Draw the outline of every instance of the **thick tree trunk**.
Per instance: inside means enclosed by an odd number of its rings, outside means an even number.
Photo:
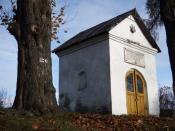
[[[55,94],[55,90],[52,83],[51,59],[50,45],[51,43],[51,11],[50,0],[17,0],[17,4],[18,10],[17,10],[19,29],[18,29],[20,33],[17,38],[18,46],[18,68],[17,87],[15,100],[13,106],[13,108],[20,110],[37,111],[42,113],[45,112],[55,111],[57,108],[57,104]]]
[[[175,4],[174,0],[160,0],[160,11],[162,19],[164,23],[166,32],[167,40],[167,44],[169,56],[171,68],[173,81],[173,91],[175,96]]]
[[[166,31],[167,37],[167,44],[169,56],[172,73],[173,81],[173,90],[175,95],[175,21],[172,21],[164,19],[164,23]]]

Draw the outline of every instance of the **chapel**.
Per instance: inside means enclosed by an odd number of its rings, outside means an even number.
[[[159,115],[159,104],[158,87],[156,73],[156,54],[161,52],[160,49],[142,20],[135,8],[134,9],[99,24],[79,33],[51,52],[55,53],[59,58],[59,106],[68,111],[77,112],[104,113],[108,113],[118,115],[126,114],[149,115]]]

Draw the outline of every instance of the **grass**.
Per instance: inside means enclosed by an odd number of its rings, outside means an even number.
[[[76,127],[72,124],[72,114],[68,113],[62,112],[52,115],[33,116],[28,115],[16,114],[10,113],[14,111],[6,110],[0,110],[0,131],[30,131],[34,130],[53,131],[80,131],[80,129]]]
[[[160,130],[165,130],[169,127],[169,130],[175,130],[175,119],[169,118],[162,118],[151,116],[147,117],[141,116],[127,115],[115,116],[111,115],[89,114],[70,113],[61,111],[55,114],[50,115],[46,114],[41,116],[35,116],[29,113],[29,114],[25,113],[17,112],[11,109],[0,109],[0,131],[54,131],[111,131],[120,129],[122,131],[133,129],[141,129]]]

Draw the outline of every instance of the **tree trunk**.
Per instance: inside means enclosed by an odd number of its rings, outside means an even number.
[[[172,21],[164,19],[164,23],[166,31],[167,37],[167,44],[169,56],[172,73],[173,81],[173,90],[175,95],[175,21]]]
[[[26,110],[35,112],[36,111],[41,113],[53,111],[56,111],[57,105],[55,94],[55,90],[52,83],[51,59],[51,54],[50,50],[51,42],[51,9],[50,0],[17,0],[17,6],[18,8],[17,12],[19,28],[18,31],[19,32],[18,37],[15,37],[18,43],[18,66],[17,87],[15,101],[14,100],[13,108],[20,110]]]
[[[167,39],[167,44],[169,56],[171,68],[173,81],[173,91],[175,96],[175,4],[174,0],[160,0],[160,11],[163,22],[165,27]]]

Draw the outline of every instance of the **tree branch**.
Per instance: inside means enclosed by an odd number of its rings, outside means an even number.
[[[11,35],[13,35],[17,41],[19,41],[20,35],[21,34],[20,27],[19,23],[16,21],[13,22],[9,24],[7,29]]]
[[[160,14],[157,14],[152,20],[148,21],[147,26],[149,30],[149,31],[154,30],[152,29],[159,24],[157,24],[159,21]]]

